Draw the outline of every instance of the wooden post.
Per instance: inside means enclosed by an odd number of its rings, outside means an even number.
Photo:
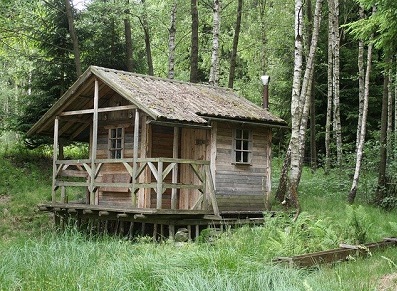
[[[98,124],[98,108],[99,90],[99,86],[98,81],[99,80],[95,79],[94,98],[94,102],[93,123],[92,137],[91,154],[91,165],[90,186],[90,204],[96,204],[95,193],[96,191],[95,186],[96,166],[95,164],[97,148]]]
[[[59,122],[59,118],[60,117],[56,116],[54,122],[54,130],[53,157],[53,170],[52,189],[52,203],[55,203],[56,201],[56,183],[57,167],[56,163],[58,156],[58,138]]]
[[[266,158],[265,175],[262,180],[262,187],[264,192],[265,200],[265,209],[269,211],[271,210],[270,198],[271,192],[271,141],[267,139],[266,144]],[[269,135],[264,135],[267,136],[271,135],[271,131],[269,129],[268,134]]]
[[[178,127],[174,127],[173,147],[173,158],[175,159],[179,158],[178,154],[179,150],[179,135],[180,131]],[[176,209],[177,207],[177,190],[176,188],[172,188],[171,197],[171,209]],[[176,163],[172,170],[172,182],[173,184],[178,183],[178,163]]]
[[[148,126],[146,122],[147,120],[147,115],[141,112],[140,116],[141,130],[140,140],[139,142],[140,146],[139,157],[141,158],[145,158],[149,155],[147,155],[148,151]],[[138,197],[137,198],[137,205],[135,205],[139,208],[144,208],[146,207],[145,192],[148,190],[152,190],[150,189],[140,188],[137,192]],[[148,177],[147,170],[144,170],[144,172],[140,174],[138,179],[137,180],[138,183],[144,183],[148,182]],[[143,163],[142,162],[139,166],[143,165]]]
[[[208,185],[210,193],[210,197],[214,213],[214,215],[219,216],[220,214],[220,213],[217,202],[216,197],[214,182],[211,173],[210,168],[209,166],[207,172],[206,170]]]
[[[131,193],[132,201],[132,207],[136,207],[137,203],[136,198],[136,190],[137,176],[136,178],[137,168],[138,149],[139,143],[139,112],[136,108],[135,113],[134,131],[133,152],[133,158],[132,179],[132,189]]]
[[[162,207],[162,201],[163,183],[163,163],[162,161],[158,161],[157,180],[157,185],[156,189],[157,195],[156,207],[157,209],[161,209]]]
[[[202,176],[203,182],[202,180],[203,190],[203,194],[202,192],[203,198],[202,209],[207,210],[209,202],[208,204],[209,196],[211,195],[208,195],[209,189],[208,190],[209,186],[207,185],[206,172],[206,166],[204,165],[202,165],[201,170]],[[210,171],[210,166],[208,170]],[[209,173],[210,175],[212,174],[210,173]]]

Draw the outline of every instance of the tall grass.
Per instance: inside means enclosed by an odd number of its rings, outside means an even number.
[[[0,290],[374,290],[379,283],[379,278],[385,274],[397,272],[397,250],[392,248],[382,252],[375,253],[364,259],[355,259],[347,263],[323,266],[309,270],[300,270],[272,264],[272,259],[278,256],[289,256],[338,247],[339,242],[356,243],[376,241],[388,236],[397,236],[396,210],[387,212],[366,204],[366,197],[361,197],[355,206],[347,206],[346,201],[349,185],[347,173],[334,171],[325,176],[319,169],[315,174],[305,169],[299,191],[303,211],[294,224],[287,213],[278,213],[275,217],[265,216],[266,224],[254,227],[243,227],[225,232],[212,243],[189,243],[177,246],[170,242],[153,244],[144,239],[133,242],[121,238],[86,236],[72,229],[61,233],[52,231],[49,215],[36,212],[36,204],[50,198],[51,172],[51,160],[45,151],[33,154],[9,152],[0,159],[0,255]]]

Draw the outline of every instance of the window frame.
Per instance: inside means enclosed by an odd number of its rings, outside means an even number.
[[[111,159],[123,159],[124,157],[125,143],[125,127],[117,126],[108,129],[108,158]],[[121,131],[121,135],[119,137],[118,132],[119,129]],[[117,146],[113,146],[113,141],[115,141]],[[120,141],[120,145],[118,148],[117,144],[118,145],[117,141]],[[116,133],[114,138],[112,134],[114,132]]]
[[[239,165],[251,165],[252,161],[253,151],[252,152],[253,137],[252,130],[245,128],[235,128],[233,131],[233,139],[232,160],[232,164]],[[240,159],[238,159],[238,153],[240,153]]]

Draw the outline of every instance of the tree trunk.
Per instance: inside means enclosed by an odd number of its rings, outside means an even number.
[[[392,68],[393,62],[391,58],[390,63],[390,67],[388,71],[388,76],[389,80],[388,85],[388,99],[387,110],[388,114],[387,119],[387,146],[388,160],[389,160],[392,153],[392,144],[391,140],[393,129],[393,94],[392,83],[393,85]]]
[[[327,110],[326,114],[325,137],[325,163],[324,167],[325,169],[325,173],[328,173],[331,165],[331,149],[330,151],[331,137],[332,111],[333,97],[332,77],[333,67],[333,61],[332,38],[332,7],[330,1],[329,2],[328,27],[328,40],[327,75]]]
[[[358,145],[360,137],[362,120],[363,111],[364,99],[364,77],[365,73],[364,64],[364,44],[362,39],[360,39],[358,45],[358,69],[359,91],[359,101],[358,120],[356,138],[356,153],[357,151]],[[364,10],[362,6],[360,6],[359,11],[360,20],[364,18]]]
[[[71,37],[73,45],[73,51],[77,77],[79,77],[82,73],[81,63],[80,59],[80,55],[79,44],[77,35],[74,24],[73,14],[72,7],[69,1],[70,0],[65,0],[66,13],[68,21],[70,37]]]
[[[317,48],[318,39],[322,15],[322,6],[323,0],[317,0],[316,3],[315,12],[312,35],[310,43],[309,53],[307,59],[300,100],[303,100],[302,105],[299,130],[299,140],[300,138],[299,151],[300,155],[299,170],[297,178],[298,186],[299,184],[302,171],[305,151],[305,146],[307,125],[311,103],[310,100],[311,100],[313,79],[314,68],[315,62],[315,55]]]
[[[275,195],[275,199],[281,203],[285,200],[286,194],[288,190],[288,175],[291,159],[291,153],[290,146],[289,146],[286,153],[281,170],[278,187]]]
[[[191,31],[191,45],[190,66],[190,82],[195,83],[199,82],[198,81],[198,17],[197,0],[191,0],[191,14],[192,18]]]
[[[316,136],[316,116],[315,97],[315,93],[313,92],[313,88],[315,88],[313,75],[312,78],[312,90],[310,98],[310,143],[311,163],[311,168],[313,172],[317,170],[317,155]]]
[[[332,12],[333,20],[333,82],[333,100],[334,108],[333,127],[335,134],[336,142],[337,164],[340,167],[342,163],[342,136],[341,132],[340,109],[340,100],[339,96],[340,88],[340,61],[339,57],[340,45],[339,22],[339,0],[333,0],[333,14]]]
[[[383,90],[382,103],[381,122],[380,143],[380,159],[378,175],[378,183],[376,193],[376,201],[379,203],[385,197],[386,175],[387,153],[387,132],[388,110],[388,100],[389,76],[388,71],[389,70],[385,69],[384,76]],[[390,64],[390,59],[385,62]]]
[[[124,20],[125,35],[126,53],[126,59],[127,71],[132,72],[133,70],[133,53],[132,44],[131,25],[128,16],[129,11],[127,11],[127,14],[125,19]],[[128,0],[127,3],[129,2]]]
[[[212,85],[218,85],[219,77],[218,78],[219,64],[219,58],[218,54],[219,50],[219,45],[220,23],[220,11],[221,1],[219,0],[214,0],[213,17],[213,42],[211,60],[211,66],[210,70],[209,83]]]
[[[145,45],[146,56],[147,60],[148,70],[148,75],[149,75],[153,76],[154,74],[153,64],[151,48],[150,39],[150,35],[149,26],[147,20],[147,15],[146,11],[145,2],[144,0],[141,0],[142,4],[144,8],[143,12],[142,17],[139,17],[139,20],[142,27],[144,33]]]
[[[362,158],[366,132],[366,122],[368,110],[369,86],[370,76],[372,61],[372,44],[373,43],[369,42],[367,53],[367,66],[365,76],[364,93],[363,112],[361,122],[361,127],[359,139],[356,156],[356,163],[354,175],[351,189],[348,196],[348,201],[350,204],[354,203],[355,197],[356,197],[357,189],[361,167]]]
[[[176,27],[176,18],[177,4],[177,0],[174,0],[171,10],[171,22],[169,30],[169,48],[168,69],[168,78],[170,79],[174,79],[175,73],[175,47]]]
[[[289,179],[289,189],[290,187],[289,203],[299,211],[299,204],[297,192],[300,161],[300,138],[299,134],[300,130],[301,105],[300,99],[302,68],[302,59],[303,51],[302,40],[303,42],[302,33],[303,22],[302,11],[302,0],[295,0],[295,38],[294,61],[294,69],[292,93],[291,106],[292,129],[290,142],[291,156]]]
[[[240,30],[241,24],[242,10],[243,0],[238,0],[238,4],[237,13],[236,23],[233,41],[233,45],[231,54],[229,75],[228,86],[229,88],[233,88],[235,73],[236,65],[237,51],[239,39]]]

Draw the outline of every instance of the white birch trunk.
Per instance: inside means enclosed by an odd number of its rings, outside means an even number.
[[[370,74],[371,70],[372,58],[372,43],[370,42],[368,46],[367,57],[367,66],[365,76],[364,95],[363,112],[361,122],[361,127],[359,139],[356,156],[356,163],[354,175],[351,189],[349,195],[348,199],[349,203],[353,203],[355,199],[359,180],[359,174],[360,174],[363,151],[365,141],[366,131],[366,123],[368,110],[369,88]]]
[[[300,146],[299,148],[300,140],[299,131],[300,127],[301,107],[300,99],[302,68],[302,58],[303,50],[302,43],[303,39],[302,34],[303,30],[302,13],[302,0],[295,0],[295,39],[294,62],[294,68],[293,83],[291,105],[291,109],[292,129],[290,142],[291,154],[291,158],[289,178],[290,184],[290,199],[292,204],[299,209],[299,205],[297,192],[300,160]]]
[[[212,49],[211,64],[209,82],[212,85],[217,85],[218,83],[219,58],[218,56],[219,48],[219,44],[220,22],[220,4],[221,0],[214,0],[213,26],[213,44]]]
[[[169,48],[168,69],[168,78],[170,79],[174,79],[175,73],[175,47],[176,27],[176,18],[177,4],[177,0],[174,0],[171,10],[171,22],[169,30]]]
[[[339,96],[340,88],[340,61],[339,57],[340,45],[339,20],[339,0],[333,0],[333,63],[333,101],[334,108],[333,113],[334,114],[333,121],[333,126],[335,134],[336,143],[337,161],[338,166],[341,166],[342,160],[342,137],[341,132],[340,109],[340,100]]]
[[[358,74],[359,86],[359,101],[358,120],[356,138],[356,153],[357,151],[358,145],[360,137],[362,120],[363,109],[364,99],[364,77],[365,73],[364,64],[364,45],[363,40],[359,39],[358,56],[358,70],[359,76]],[[360,19],[364,19],[364,11],[362,7],[360,5],[359,12]]]
[[[328,51],[327,86],[327,111],[326,115],[325,136],[325,170],[327,173],[330,168],[331,154],[330,148],[331,138],[332,109],[333,99],[332,73],[333,71],[333,61],[332,38],[332,32],[333,28],[332,23],[332,15],[333,11],[331,1],[329,1],[328,26]]]
[[[315,61],[315,55],[317,47],[320,25],[321,24],[322,12],[321,14],[322,8],[323,0],[317,0],[316,3],[314,18],[312,35],[309,52],[307,59],[305,71],[303,81],[300,100],[303,100],[302,105],[302,109],[299,132],[299,151],[300,155],[299,170],[297,178],[298,185],[299,184],[302,168],[304,157],[307,124],[308,120],[310,107],[311,103],[310,102],[312,91],[313,76]]]

